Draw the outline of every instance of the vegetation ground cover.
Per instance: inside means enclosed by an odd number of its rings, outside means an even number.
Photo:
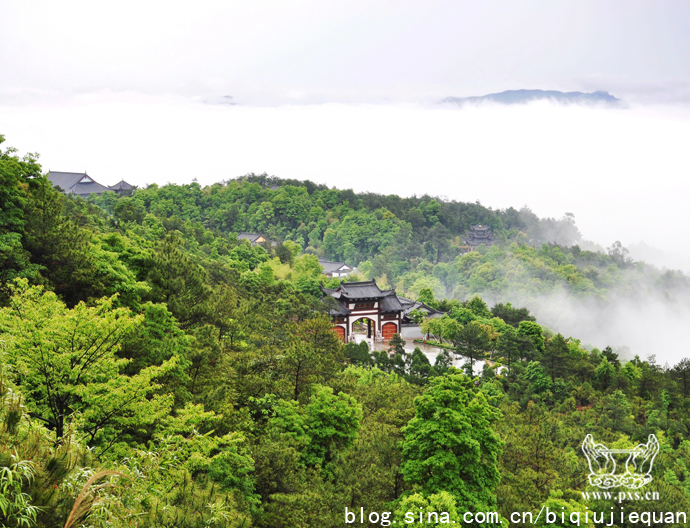
[[[36,158],[4,147],[0,159],[0,526],[220,527],[341,526],[344,508],[394,512],[400,523],[409,508],[499,512],[506,520],[512,511],[538,511],[544,504],[557,511],[640,509],[636,504],[583,499],[589,469],[579,447],[588,433],[611,448],[628,448],[655,434],[661,443],[650,488],[660,493],[656,511],[687,511],[690,499],[689,360],[663,366],[655,358],[623,357],[610,347],[593,348],[540,323],[521,303],[532,296],[555,291],[604,303],[614,295],[679,300],[688,288],[687,276],[631,261],[619,245],[602,252],[584,250],[572,219],[540,219],[526,210],[495,211],[477,204],[356,193],[313,184],[252,175],[203,188],[197,184],[150,186],[123,197],[110,192],[84,200],[56,192],[44,176]],[[386,351],[371,353],[365,345],[342,344],[335,334],[320,290],[339,283],[322,275],[318,255],[357,265],[361,278],[373,278],[446,313],[444,317],[420,321],[424,329],[448,347],[432,365],[421,351],[407,352],[397,336]],[[500,244],[461,256],[462,235],[471,223],[490,224]],[[279,244],[263,247],[236,240],[238,231],[260,231]],[[488,355],[506,367],[499,372],[487,365],[479,377],[470,376],[473,362]],[[449,366],[455,353],[469,360],[463,370]],[[649,287],[642,292],[633,285],[643,279]]]

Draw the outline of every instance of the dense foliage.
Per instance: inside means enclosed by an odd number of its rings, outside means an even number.
[[[570,294],[603,297],[624,286],[633,272],[651,276],[656,272],[629,260],[618,246],[607,254],[581,250],[572,220],[540,220],[527,211],[494,211],[483,206],[432,199],[357,194],[316,185],[252,176],[212,186],[150,186],[123,197],[110,192],[84,200],[54,192],[33,155],[0,150],[0,526],[229,527],[341,527],[345,511],[390,512],[395,522],[405,524],[407,512],[444,512],[461,527],[463,512],[498,511],[505,526],[512,511],[537,513],[544,504],[559,512],[626,510],[687,511],[690,506],[690,359],[672,367],[659,365],[654,358],[625,360],[610,348],[587,349],[576,339],[550,331],[517,303],[538,291],[564,287]],[[444,349],[432,363],[419,348],[411,352],[397,335],[384,351],[371,352],[365,345],[343,345],[332,330],[320,287],[339,284],[323,275],[316,255],[345,259],[382,284],[389,283],[447,314],[420,322],[423,330]],[[611,448],[628,448],[656,434],[661,444],[650,489],[661,496],[652,506],[584,498],[589,470],[579,447],[588,433]],[[470,223],[490,224],[502,244],[459,256],[460,238]],[[657,293],[680,291],[688,281],[683,275],[657,273]],[[279,244],[260,247],[236,240],[240,230],[260,231]]]

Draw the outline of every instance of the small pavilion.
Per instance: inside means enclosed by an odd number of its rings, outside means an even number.
[[[474,250],[481,245],[485,245],[487,248],[498,242],[494,237],[491,229],[487,226],[481,224],[477,224],[471,226],[465,238],[463,238],[463,242],[468,246],[470,251]]]

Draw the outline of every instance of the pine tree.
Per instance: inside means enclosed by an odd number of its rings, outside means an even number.
[[[75,224],[64,214],[61,194],[55,190],[47,179],[37,181],[27,203],[26,228],[23,239],[24,247],[31,253],[31,261],[40,267],[41,275],[50,282],[55,292],[59,294],[68,306],[74,306],[81,300],[102,296],[103,292],[94,260],[94,252],[91,242],[91,233]]]
[[[207,314],[207,306],[210,295],[210,290],[206,283],[207,275],[205,270],[191,259],[188,253],[182,250],[182,240],[175,233],[167,236],[155,253],[151,270],[148,277],[148,281],[152,286],[150,296],[154,302],[164,302],[180,323],[182,328],[187,328],[202,322]]]

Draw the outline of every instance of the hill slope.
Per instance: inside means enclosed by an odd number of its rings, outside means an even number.
[[[631,448],[657,434],[660,447],[653,466],[661,491],[655,510],[684,512],[690,510],[690,359],[668,368],[652,359],[627,361],[611,348],[589,349],[577,339],[550,332],[526,310],[467,297],[481,290],[515,298],[557,288],[568,298],[607,299],[619,294],[648,301],[687,290],[687,278],[633,263],[618,244],[605,253],[585,252],[571,241],[579,236],[571,219],[544,221],[525,211],[502,211],[426,197],[408,199],[336,190],[314,184],[252,176],[203,188],[197,184],[152,186],[122,197],[110,192],[84,199],[55,192],[33,156],[17,157],[13,149],[0,150],[0,488],[0,525],[45,528],[82,525],[122,528],[180,527],[339,528],[345,504],[352,511],[391,512],[399,525],[410,510],[469,512],[468,496],[483,511],[498,511],[506,520],[514,511],[609,511],[622,505],[605,498],[586,500],[589,465],[579,449],[586,434],[615,449]],[[411,293],[430,280],[418,296],[449,314],[421,322],[447,348],[431,363],[422,350],[406,351],[400,338],[391,339],[388,350],[371,353],[366,343],[344,345],[334,332],[321,287],[338,287],[339,280],[326,278],[314,253],[336,257],[342,253],[360,265],[360,269]],[[459,256],[460,233],[477,220],[492,227],[499,243]],[[236,238],[238,229],[263,230],[280,243],[263,248]],[[489,359],[503,363],[501,370],[486,365],[478,378],[472,374],[474,360]],[[456,299],[435,299],[432,290],[438,285]],[[657,325],[649,334],[659,343],[668,332]],[[677,324],[684,349],[687,316]],[[464,374],[451,366],[453,357],[464,362]],[[679,313],[682,298],[665,305]],[[569,244],[542,243],[556,235]],[[564,312],[556,304],[545,315]],[[434,468],[432,478],[417,468]]]

